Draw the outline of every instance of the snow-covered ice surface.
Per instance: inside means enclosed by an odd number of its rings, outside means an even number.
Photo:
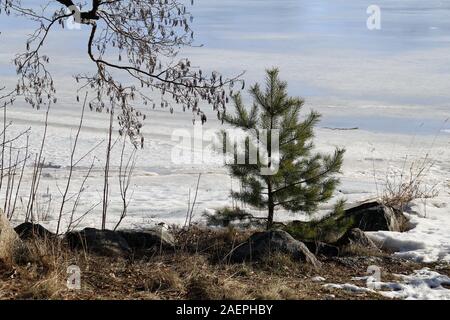
[[[378,293],[388,298],[395,299],[420,300],[450,300],[450,291],[447,286],[450,286],[450,278],[433,271],[428,268],[425,268],[420,270],[416,270],[412,275],[394,275],[399,280],[392,282],[373,281],[375,280],[370,277],[355,278],[354,280],[366,280],[366,287],[362,287],[351,283],[339,284],[324,284],[325,288],[344,290],[355,294],[362,293]]]

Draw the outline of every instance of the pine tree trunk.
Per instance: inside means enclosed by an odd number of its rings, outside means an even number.
[[[271,229],[273,225],[274,209],[274,202],[272,190],[272,186],[270,178],[268,180],[268,215],[267,226],[267,230]],[[271,148],[272,144],[271,138],[272,136],[271,132],[273,128],[273,117],[272,115],[271,120],[270,128],[268,136],[268,168],[271,168],[272,152]]]
[[[268,184],[268,212],[267,227],[266,225],[267,230],[269,230],[271,229],[273,225],[274,211],[274,203],[273,199],[272,186],[270,182]]]
[[[269,206],[268,211],[269,211],[268,215],[267,226],[267,230],[270,230],[272,228],[273,224],[274,211],[274,207],[273,206]]]

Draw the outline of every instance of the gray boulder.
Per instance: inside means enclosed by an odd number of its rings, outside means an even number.
[[[28,222],[26,222],[21,224],[14,228],[14,229],[19,236],[22,240],[27,240],[36,238],[41,239],[49,239],[55,237],[55,236],[56,235],[49,231],[41,225]]]
[[[339,256],[340,252],[340,248],[337,246],[333,244],[328,244],[323,242],[317,241],[303,241],[303,242],[306,246],[314,255],[319,256],[332,257]]]
[[[117,257],[126,257],[130,255],[132,251],[125,238],[117,232],[109,230],[100,230],[91,228],[87,228],[81,231],[74,231],[66,234],[65,238],[72,249],[78,249],[85,250],[90,253],[104,256]]]
[[[350,230],[340,239],[338,241],[335,245],[342,248],[358,247],[373,251],[379,251],[379,249],[373,241],[369,238],[367,236],[363,231],[357,228],[355,228]]]
[[[312,242],[320,242],[330,244],[334,244],[346,234],[350,230],[357,228],[363,231],[390,231],[403,232],[408,230],[409,226],[409,222],[403,212],[387,206],[378,201],[367,201],[352,206],[340,213],[330,215],[318,221],[315,220],[306,222],[302,221],[294,221],[288,224],[284,229],[295,238],[301,241]]]
[[[175,240],[173,236],[169,231],[164,228],[160,227],[149,229],[137,231],[138,230],[122,230],[117,232],[127,241],[129,246],[133,251],[146,250],[152,250],[150,249],[158,250],[162,249],[167,250],[174,249],[175,245]]]
[[[388,207],[378,201],[369,201],[354,206],[345,210],[345,216],[351,218],[353,222],[352,224],[352,228],[358,228],[364,231],[388,231],[403,232],[407,228],[408,220],[401,211],[390,207]]]
[[[268,254],[278,252],[286,254],[297,260],[309,263],[316,268],[319,268],[321,264],[303,243],[294,239],[291,235],[284,231],[280,230],[271,230],[273,231],[259,232],[254,234],[244,243],[231,252],[230,256],[230,260],[234,262],[255,261],[260,260],[267,256]]]

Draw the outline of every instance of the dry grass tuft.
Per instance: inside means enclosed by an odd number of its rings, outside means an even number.
[[[24,260],[26,264],[21,263],[13,266],[9,266],[3,265],[3,270],[8,274],[12,274],[8,277],[17,285],[24,283],[29,283],[24,289],[14,294],[16,299],[52,299],[57,298],[64,294],[68,290],[66,285],[67,277],[67,268],[69,265],[76,264],[79,259],[77,253],[72,252],[58,240],[52,239],[41,239],[35,238],[23,242],[25,255]]]
[[[229,228],[216,229],[196,227],[191,228],[189,231],[181,230],[176,231],[176,237],[180,247],[180,251],[207,255],[211,262],[223,262],[224,257],[238,245],[248,239],[249,236],[256,231],[249,230],[243,231],[230,226]]]
[[[263,287],[258,289],[254,294],[257,300],[295,300],[300,298],[298,293],[296,293],[293,289],[288,287],[286,284],[281,281],[276,281],[273,283],[271,283]]]
[[[199,274],[189,278],[187,285],[187,298],[197,300],[238,300],[249,299],[249,296],[246,295],[242,287],[243,286],[236,281],[225,279],[220,279],[217,275],[209,274],[205,275]]]
[[[254,263],[254,267],[278,275],[283,276],[301,274],[313,274],[315,270],[313,266],[307,263],[302,262],[294,260],[291,256],[283,253],[273,253],[268,255],[258,263]]]
[[[39,268],[44,274],[51,273],[55,271],[62,271],[66,272],[66,270],[62,270],[62,266],[63,267],[67,268],[69,260],[73,258],[74,256],[65,245],[58,240],[46,239],[42,239],[34,238],[26,242],[28,249],[29,254],[28,258],[31,264],[35,267]]]
[[[190,278],[187,287],[187,295],[189,299],[196,300],[216,300],[221,299],[219,290],[217,290],[217,283],[215,278],[207,275],[197,275]]]
[[[148,277],[143,279],[142,283],[142,287],[143,291],[155,292],[162,291],[178,291],[183,290],[183,283],[178,274],[178,273],[169,268],[164,267],[160,267],[153,270],[153,271]]]
[[[434,163],[427,158],[422,161],[416,161],[412,162],[408,170],[403,169],[398,173],[392,173],[386,176],[385,187],[382,197],[383,203],[388,206],[403,211],[413,200],[420,199],[429,199],[437,197],[439,193],[437,189],[437,185],[433,185],[429,186],[425,183],[425,179]]]
[[[343,256],[356,256],[377,257],[381,257],[386,256],[386,253],[384,253],[380,250],[377,250],[373,248],[364,247],[360,245],[350,244],[349,245],[343,246],[340,250],[340,255]]]
[[[18,295],[16,298],[20,299],[41,300],[53,299],[58,297],[63,291],[67,290],[66,288],[65,281],[62,276],[58,271],[54,271],[45,276],[42,280],[38,280],[35,284],[28,289]]]

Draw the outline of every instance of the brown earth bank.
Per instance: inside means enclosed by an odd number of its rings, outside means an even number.
[[[379,294],[369,292],[357,293],[323,287],[325,283],[351,283],[365,288],[365,281],[352,278],[366,276],[368,267],[375,264],[382,269],[382,281],[394,280],[394,274],[410,274],[416,270],[426,267],[446,275],[450,275],[450,265],[421,264],[396,258],[385,252],[373,252],[360,247],[353,250],[347,250],[338,256],[328,257],[318,254],[319,268],[293,258],[289,255],[275,252],[255,261],[232,263],[229,258],[229,253],[240,243],[244,242],[255,231],[242,231],[232,228],[219,229],[203,228],[192,228],[188,231],[177,229],[171,231],[177,244],[174,248],[165,248],[161,247],[156,250],[134,251],[129,255],[125,256],[93,254],[84,249],[71,249],[66,242],[56,238],[30,237],[23,241],[28,249],[28,259],[19,263],[0,263],[0,299],[73,299],[77,300],[98,299],[203,299],[211,300],[262,299],[386,299]],[[81,270],[81,289],[76,290],[67,288],[68,267],[76,265]],[[318,276],[325,278],[325,281],[316,281]]]

